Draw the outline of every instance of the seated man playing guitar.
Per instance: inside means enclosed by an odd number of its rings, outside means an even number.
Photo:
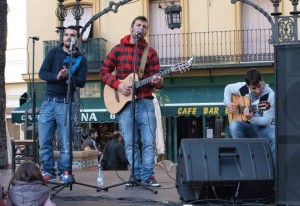
[[[270,144],[270,145],[274,162],[275,158],[275,127],[274,123],[275,117],[275,100],[274,91],[270,88],[268,84],[264,83],[261,73],[258,69],[249,69],[245,75],[245,82],[240,82],[226,85],[224,93],[224,103],[228,109],[229,131],[232,138],[267,138]]]
[[[114,111],[118,117],[119,128],[124,138],[127,158],[130,164],[132,177],[134,173],[136,181],[148,186],[159,187],[160,185],[155,179],[154,175],[155,155],[155,148],[156,118],[155,114],[152,94],[155,89],[159,89],[163,87],[163,80],[161,76],[157,75],[160,71],[159,59],[154,48],[150,47],[146,57],[145,66],[141,76],[141,80],[151,77],[151,81],[143,86],[136,89],[136,101],[135,114],[133,114],[131,104],[126,104],[118,111]],[[144,51],[148,45],[144,38],[148,30],[148,20],[143,16],[138,16],[132,21],[130,29],[130,34],[121,39],[120,43],[112,48],[104,62],[100,70],[100,76],[103,82],[105,83],[115,91],[113,96],[118,102],[122,101],[123,97],[131,97],[132,93],[132,77],[129,84],[122,81],[133,73],[140,74],[139,69],[143,67],[142,63]],[[142,146],[142,155],[140,152],[138,142],[138,129],[140,130]],[[134,162],[132,162],[132,148],[135,148]],[[133,123],[132,118],[135,115],[135,131],[133,131]],[[134,146],[132,143],[133,133],[135,140]],[[111,103],[112,107],[118,103]],[[135,42],[138,38],[136,49]],[[140,81],[136,77],[134,81]],[[135,59],[135,48],[137,52]],[[111,74],[115,71],[115,75]]]

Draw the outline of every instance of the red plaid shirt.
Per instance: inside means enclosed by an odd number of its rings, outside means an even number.
[[[130,34],[121,39],[121,43],[115,46],[110,52],[106,58],[100,70],[100,76],[102,81],[112,87],[118,90],[118,86],[121,82],[118,81],[118,79],[122,80],[126,78],[130,74],[134,72],[134,44],[130,43]],[[151,46],[150,48],[147,57],[144,73],[141,79],[149,77],[155,74],[159,73],[160,67],[159,63],[159,59],[155,50]],[[143,86],[144,87],[137,88],[136,92],[136,96],[140,98],[151,96],[154,89],[154,85],[151,81],[150,83]],[[138,48],[136,60],[136,72],[138,75],[138,70],[140,66],[142,55],[145,47],[149,44],[144,40],[138,42]],[[116,70],[116,76],[110,74]]]

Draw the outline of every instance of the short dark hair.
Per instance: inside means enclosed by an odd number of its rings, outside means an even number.
[[[68,26],[65,30],[68,29],[76,30],[77,32],[77,38],[81,37],[80,36],[80,32],[78,27],[73,25]]]
[[[148,22],[147,18],[144,16],[139,16],[137,17],[132,21],[131,26],[132,28],[134,24],[135,24],[136,20],[140,20],[143,21]]]
[[[250,84],[254,86],[258,86],[261,80],[262,82],[263,80],[263,79],[262,75],[258,69],[256,68],[253,68],[249,69],[245,75],[245,81],[247,85],[251,85]]]
[[[114,139],[118,139],[121,135],[122,136],[121,132],[120,131],[116,131],[114,132],[113,132],[111,137]]]
[[[98,129],[92,128],[91,128],[89,132],[89,134],[90,136],[98,131],[96,130]]]

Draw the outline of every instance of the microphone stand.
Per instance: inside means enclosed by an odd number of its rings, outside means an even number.
[[[61,187],[53,196],[57,194],[65,188],[69,186],[71,191],[72,191],[72,184],[76,184],[93,188],[99,188],[96,186],[90,185],[82,183],[76,182],[72,171],[73,155],[73,131],[72,110],[72,104],[74,96],[74,92],[72,68],[73,64],[72,62],[73,58],[73,53],[75,52],[70,49],[69,54],[70,55],[70,59],[68,71],[69,71],[68,76],[67,85],[68,83],[67,96],[67,102],[66,100],[67,107],[65,117],[65,127],[67,122],[67,118],[69,119],[69,123],[68,127],[69,131],[69,141],[70,161],[69,163],[70,167],[69,174],[67,183],[61,183],[49,182],[51,183],[59,185],[54,187],[53,186],[52,190],[57,189],[55,188]]]
[[[34,158],[36,165],[39,161],[38,154],[38,140],[36,132],[36,95],[36,90],[34,86],[34,76],[35,52],[35,41],[39,39],[33,38],[32,39],[33,48],[32,55],[32,82],[31,89],[32,107],[32,139],[34,143],[33,144],[33,152]]]
[[[110,188],[126,184],[131,184],[133,188],[135,186],[140,186],[150,191],[151,191],[155,194],[157,194],[157,190],[152,189],[145,185],[140,182],[138,182],[135,176],[135,170],[134,172],[135,166],[134,162],[135,158],[135,136],[136,122],[135,118],[136,100],[135,96],[136,92],[136,83],[135,85],[136,79],[135,81],[136,75],[136,68],[137,60],[136,60],[138,48],[138,42],[139,38],[138,37],[139,33],[136,33],[135,35],[134,52],[134,71],[132,87],[132,95],[131,106],[132,124],[133,122],[132,129],[132,155],[131,174],[129,180],[129,181],[124,182],[117,184],[105,187],[98,187],[96,191],[98,192],[102,190],[106,191]]]

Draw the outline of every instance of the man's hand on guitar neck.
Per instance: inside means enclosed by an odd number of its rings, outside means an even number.
[[[124,95],[125,96],[129,96],[131,93],[131,86],[127,86],[126,84],[122,83],[121,82],[118,86],[118,91]]]
[[[155,88],[158,89],[162,88],[164,84],[163,83],[163,78],[161,76],[157,75],[153,75],[151,79],[151,83],[152,81],[155,85]]]

